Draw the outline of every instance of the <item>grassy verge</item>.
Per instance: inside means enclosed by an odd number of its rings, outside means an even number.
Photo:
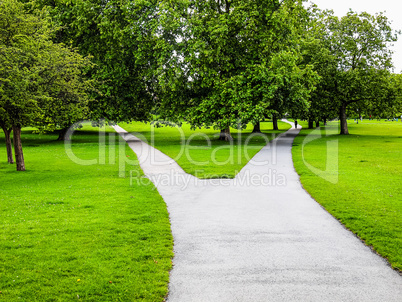
[[[184,123],[182,127],[168,127],[156,128],[151,125],[142,123],[120,123],[121,127],[146,141],[172,158],[188,173],[196,176],[200,178],[215,178],[222,177],[233,178],[256,153],[271,140],[281,133],[289,129],[291,125],[278,121],[279,131],[272,130],[272,123],[264,121],[261,125],[262,134],[252,134],[252,126],[250,125],[243,131],[232,129],[233,142],[218,141],[219,131],[212,129],[191,130],[189,125]]]
[[[293,157],[295,167],[301,178],[302,184],[310,194],[334,216],[390,262],[395,269],[402,270],[402,235],[401,231],[402,219],[402,197],[401,193],[402,173],[402,123],[364,120],[358,124],[350,119],[349,128],[351,135],[345,136],[337,135],[339,131],[337,123],[331,123],[326,127],[328,136],[319,138],[319,134],[324,132],[322,127],[320,131],[302,130],[299,136],[294,140]],[[339,153],[339,178],[337,183],[333,184],[318,176],[309,169],[303,161],[302,148],[305,162],[321,170],[325,170],[327,162],[326,153],[327,141],[338,141]],[[314,135],[317,139],[303,145],[307,136],[310,140]]]
[[[166,295],[172,256],[172,240],[168,215],[165,204],[152,184],[144,182],[137,184],[143,173],[135,162],[136,156],[123,144],[126,154],[133,162],[126,165],[125,171],[134,170],[135,179],[123,178],[119,178],[119,153],[115,144],[117,137],[112,135],[110,140],[106,131],[106,147],[99,150],[98,131],[93,128],[85,128],[74,135],[71,149],[79,159],[96,159],[99,163],[85,166],[76,164],[67,157],[63,143],[55,141],[56,135],[38,135],[27,129],[22,133],[27,172],[15,172],[15,165],[7,165],[3,133],[0,133],[0,282],[0,300],[9,301],[162,301]],[[105,157],[105,164],[99,164],[101,159]]]

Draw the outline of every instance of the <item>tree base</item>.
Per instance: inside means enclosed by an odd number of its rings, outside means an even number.
[[[227,129],[221,130],[219,138],[219,140],[225,141],[229,142],[227,141],[233,141],[233,139],[230,132],[230,128],[225,128]]]
[[[279,130],[278,125],[278,120],[276,114],[273,114],[272,118],[273,126],[273,130]]]
[[[261,133],[260,126],[260,122],[259,122],[255,125],[254,126],[252,133]]]
[[[59,135],[57,139],[57,141],[69,141],[71,139],[69,135],[67,137],[67,133],[69,129],[70,128],[64,128],[59,131]]]
[[[19,126],[15,126],[15,125],[12,127],[13,131],[13,137],[14,149],[15,157],[16,161],[17,171],[25,171],[25,165],[22,147],[21,138],[21,127]]]

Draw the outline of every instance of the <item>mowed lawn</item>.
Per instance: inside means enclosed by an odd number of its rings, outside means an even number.
[[[402,270],[402,127],[402,122],[374,121],[364,120],[357,125],[352,119],[349,123],[349,136],[339,136],[338,123],[330,123],[327,127],[327,137],[323,131],[303,129],[298,137],[294,140],[293,157],[295,167],[301,178],[301,182],[305,188],[316,200],[345,225],[390,262],[395,269]],[[331,183],[313,173],[303,162],[302,151],[306,162],[321,170],[326,170],[326,150],[327,142],[333,143],[338,142],[339,153],[338,170],[338,183]],[[304,145],[302,141],[306,142],[312,138],[318,138]],[[319,139],[319,133],[325,135]]]
[[[119,123],[121,127],[152,145],[173,159],[188,173],[196,176],[201,179],[212,178],[233,178],[255,154],[271,140],[281,133],[287,131],[291,126],[287,123],[279,121],[278,124],[279,130],[272,130],[272,122],[261,122],[261,133],[257,134],[252,133],[253,128],[252,124],[242,131],[231,129],[233,139],[232,143],[218,140],[219,135],[219,131],[211,128],[207,129],[204,128],[195,130],[191,130],[189,125],[185,123],[180,127],[164,127],[158,128],[151,125],[138,122],[130,123]]]
[[[96,160],[98,164],[88,165],[77,164],[68,157],[62,142],[57,142],[55,134],[32,134],[32,129],[24,129],[23,134],[23,145],[27,172],[15,172],[15,165],[7,165],[4,134],[0,133],[0,301],[163,301],[167,293],[173,243],[166,205],[153,185],[143,179],[134,154],[125,144],[120,146],[112,128],[100,138],[107,144],[99,149],[98,129],[87,126],[74,135],[71,149],[77,158],[84,160]],[[126,178],[119,177],[119,148],[123,148],[124,158],[132,161],[125,165]],[[135,177],[130,180],[130,170]]]

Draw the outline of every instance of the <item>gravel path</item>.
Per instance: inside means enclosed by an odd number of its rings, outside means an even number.
[[[168,206],[174,240],[174,267],[171,272],[168,302],[212,301],[216,302],[251,301],[388,301],[402,301],[402,277],[387,265],[386,261],[374,253],[311,198],[302,187],[292,164],[291,149],[293,140],[300,130],[291,129],[263,148],[242,170],[233,180],[200,180],[186,173],[170,158],[116,126],[115,130],[127,140],[129,145],[137,155],[144,173],[153,181]]]

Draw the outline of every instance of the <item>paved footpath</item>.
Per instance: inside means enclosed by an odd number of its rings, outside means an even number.
[[[125,138],[138,157],[144,173],[154,182],[168,207],[174,241],[174,267],[171,271],[168,302],[212,301],[216,302],[251,301],[377,301],[402,301],[402,277],[388,266],[385,260],[374,253],[311,198],[303,189],[292,164],[291,149],[293,140],[300,130],[291,129],[263,148],[242,170],[234,180],[200,180],[187,174],[170,158],[116,126],[116,131]]]

